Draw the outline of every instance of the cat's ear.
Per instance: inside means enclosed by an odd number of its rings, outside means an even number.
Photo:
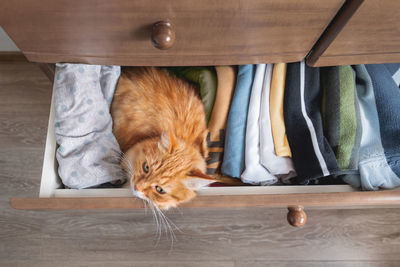
[[[161,136],[161,140],[159,144],[158,143],[159,148],[169,153],[170,153],[174,150],[172,149],[177,145],[177,141],[172,131],[168,130],[168,131],[163,132]]]
[[[188,188],[195,191],[199,189],[212,183],[216,182],[216,179],[210,176],[205,174],[196,168],[195,170],[193,170],[189,173],[187,178],[182,181]]]

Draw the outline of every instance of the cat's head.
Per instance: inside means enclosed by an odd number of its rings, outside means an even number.
[[[125,170],[129,177],[134,195],[152,202],[155,205],[162,209],[166,209],[177,206],[179,204],[190,200],[196,196],[196,191],[201,187],[209,184],[215,181],[213,178],[205,174],[206,164],[204,157],[200,149],[192,145],[188,145],[178,139],[170,131],[162,134],[161,137],[150,138],[136,144],[127,151],[122,161],[122,168]]]

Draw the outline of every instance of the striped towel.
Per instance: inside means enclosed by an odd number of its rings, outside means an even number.
[[[322,112],[323,116],[323,127],[325,136],[332,148],[336,156],[339,168],[345,173],[357,173],[358,165],[358,157],[362,131],[360,113],[355,82],[355,75],[351,66],[336,66],[334,67],[326,67],[320,69],[321,85],[323,92]]]
[[[209,150],[209,157],[207,160],[207,174],[213,174],[220,173],[220,166],[223,160],[225,136],[225,128],[232,96],[235,87],[236,75],[236,69],[232,66],[217,66],[215,67],[218,79],[218,84],[216,96],[208,128],[209,132],[207,138],[207,142]]]

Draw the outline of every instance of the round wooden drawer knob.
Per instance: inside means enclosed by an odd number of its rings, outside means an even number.
[[[288,209],[289,211],[287,215],[287,219],[290,225],[294,226],[295,227],[301,227],[305,225],[307,218],[307,216],[305,212],[304,213],[304,209],[302,206],[298,206],[296,207],[289,207]]]
[[[173,45],[175,41],[175,33],[171,23],[167,21],[162,21],[158,22],[153,25],[151,38],[153,46],[159,49],[163,50],[168,49],[173,46]]]

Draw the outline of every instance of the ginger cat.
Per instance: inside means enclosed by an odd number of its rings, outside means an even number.
[[[203,186],[214,182],[214,178],[206,175],[206,158],[208,154],[206,139],[207,129],[203,105],[195,89],[187,82],[170,74],[165,70],[152,67],[127,68],[122,71],[112,103],[111,112],[113,119],[113,131],[124,155],[121,162],[122,167],[128,175],[134,195],[147,201],[161,209],[175,207],[180,203],[188,201],[196,196],[196,190]]]

